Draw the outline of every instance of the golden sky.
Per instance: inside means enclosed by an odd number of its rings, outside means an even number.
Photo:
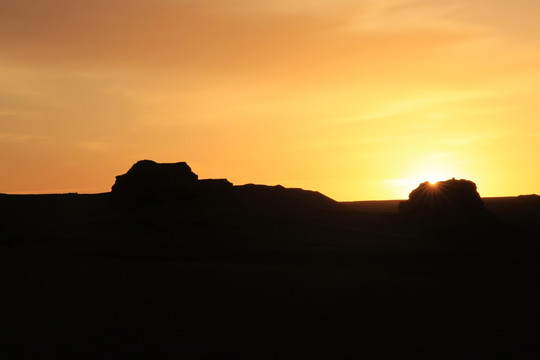
[[[0,193],[86,192],[109,192],[116,175],[126,172],[135,161],[148,158],[159,162],[186,161],[201,178],[225,177],[237,185],[249,182],[317,190],[337,200],[402,199],[422,181],[455,177],[474,180],[482,197],[540,193],[540,2],[536,0],[203,0],[0,0]]]

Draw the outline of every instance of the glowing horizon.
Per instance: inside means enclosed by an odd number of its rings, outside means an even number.
[[[540,45],[538,41],[540,6],[536,1],[455,0],[317,1],[301,4],[284,1],[244,0],[195,2],[186,0],[130,0],[26,1],[0,0],[0,181],[0,193],[109,192],[115,176],[126,172],[135,161],[148,158],[159,162],[186,161],[200,178],[226,178],[234,184],[257,183],[315,190],[337,200],[404,199],[420,182],[464,178],[475,182],[482,197],[540,193],[540,108],[536,105],[540,94]]]

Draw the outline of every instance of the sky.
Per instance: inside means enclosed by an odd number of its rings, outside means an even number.
[[[116,175],[125,173],[137,160],[150,159],[159,162],[187,162],[200,178],[226,178],[235,184],[255,183],[317,190],[337,200],[404,199],[420,182],[464,178],[476,182],[480,196],[508,196],[540,192],[540,21],[540,2],[534,0],[233,0],[0,0],[0,193],[109,192]]]

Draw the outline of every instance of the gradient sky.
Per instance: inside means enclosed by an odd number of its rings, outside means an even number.
[[[82,192],[87,193],[110,191],[115,175],[125,173],[136,160],[151,159],[160,162],[186,161],[200,178],[225,177],[237,185],[249,182],[317,190],[337,200],[402,199],[422,181],[455,177],[474,180],[482,197],[540,193],[540,2],[536,0],[320,0],[300,1],[278,0],[0,0],[0,193]]]

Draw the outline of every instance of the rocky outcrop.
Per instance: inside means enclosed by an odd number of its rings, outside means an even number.
[[[238,203],[254,211],[261,212],[278,212],[282,213],[299,212],[309,210],[337,210],[342,209],[342,205],[334,200],[318,192],[314,191],[305,190],[298,188],[287,188],[280,185],[273,186],[250,184],[235,186],[235,198]]]
[[[177,194],[192,191],[197,185],[198,181],[198,177],[185,162],[171,163],[157,163],[151,160],[141,160],[132,166],[126,174],[116,176],[116,181],[112,188],[112,195],[144,195],[167,194]]]
[[[427,182],[422,183],[410,193],[408,200],[400,203],[399,208],[401,214],[420,214],[424,213],[441,214],[476,213],[485,211],[483,202],[477,190],[476,184],[472,181],[461,179],[462,180],[452,179],[438,182],[434,184]]]
[[[205,191],[212,191],[214,192],[219,191],[223,191],[231,189],[234,185],[226,179],[201,179],[203,180],[199,180],[198,185],[199,189]]]
[[[235,186],[226,179],[205,179],[199,180],[197,176],[185,162],[171,163],[159,163],[149,160],[142,160],[133,165],[127,173],[116,177],[116,181],[112,188],[112,195],[116,204],[130,206],[135,205],[139,206],[165,204],[183,207],[192,207],[212,209],[216,207],[246,211],[252,213],[281,213],[327,210],[339,209],[341,205],[335,201],[317,192],[298,189],[291,189],[280,186],[255,185],[251,184]]]

